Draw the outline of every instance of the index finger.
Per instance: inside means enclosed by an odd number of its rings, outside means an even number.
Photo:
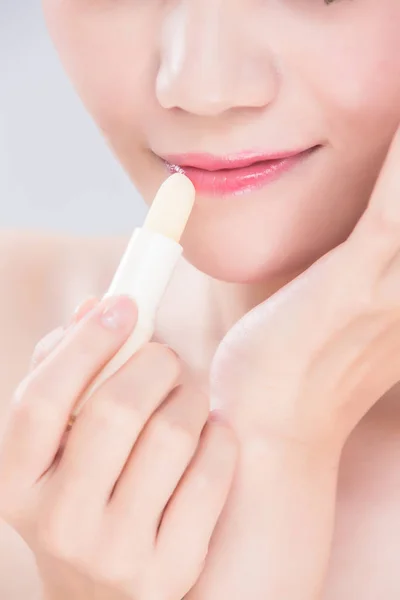
[[[18,481],[28,481],[32,484],[50,467],[60,445],[71,412],[79,397],[97,374],[118,350],[134,328],[137,318],[136,305],[128,297],[110,297],[100,303],[76,325],[73,331],[61,341],[56,349],[22,382],[15,392],[13,404],[1,443],[0,454],[0,482],[6,481],[10,486],[16,477]],[[113,313],[119,307],[120,319],[117,326],[107,325],[103,317]],[[107,308],[112,313],[104,313]]]
[[[35,346],[29,367],[29,372],[33,371],[59,344],[72,327],[77,323],[97,305],[98,301],[96,297],[91,296],[82,302],[77,308],[68,324],[54,329],[44,336]]]

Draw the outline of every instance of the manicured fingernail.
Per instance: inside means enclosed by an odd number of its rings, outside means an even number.
[[[128,296],[114,296],[105,298],[101,303],[100,323],[107,329],[114,330],[127,327],[130,325],[133,326],[137,317],[137,311],[134,303]]]
[[[91,296],[87,298],[77,306],[69,322],[66,327],[67,328],[76,324],[89,312],[97,305],[99,301],[97,297]]]
[[[38,343],[37,346],[41,346],[39,347],[46,350],[51,347],[56,343],[61,340],[65,333],[64,327],[60,326],[46,334]]]
[[[51,331],[42,338],[36,345],[33,352],[31,360],[31,365],[35,366],[42,360],[44,356],[48,355],[59,343],[63,338],[66,332],[65,327],[60,326],[55,329]]]

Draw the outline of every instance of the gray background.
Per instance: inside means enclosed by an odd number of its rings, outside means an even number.
[[[98,132],[64,74],[45,28],[39,0],[0,0],[0,229],[23,228],[98,235],[104,234],[129,233],[133,226],[142,220],[145,214],[144,204]]]

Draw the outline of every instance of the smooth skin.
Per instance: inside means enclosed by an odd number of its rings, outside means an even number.
[[[400,500],[399,389],[390,387],[399,379],[397,337],[399,152],[396,145],[378,189],[372,193],[400,120],[400,56],[398,49],[400,6],[397,0],[338,0],[328,6],[321,0],[174,0],[170,2],[44,0],[46,21],[63,64],[75,88],[125,170],[149,204],[166,174],[160,154],[179,152],[210,152],[217,155],[255,149],[267,152],[320,145],[310,160],[272,185],[247,196],[225,199],[200,195],[184,238],[185,258],[159,312],[156,339],[171,344],[188,368],[189,377],[208,391],[210,378],[212,403],[221,405],[240,442],[239,466],[199,582],[187,596],[191,600],[237,599],[311,600],[398,599],[400,592],[398,565],[400,530]],[[127,240],[52,239],[27,235],[4,236],[2,244],[12,258],[3,268],[2,282],[9,293],[3,302],[2,382],[5,407],[15,384],[24,376],[24,361],[40,333],[62,322],[69,307],[87,293],[102,296]],[[28,281],[15,273],[25,273],[29,265]],[[15,551],[15,565],[23,554]]]
[[[192,600],[228,598],[238,600],[244,597],[304,600],[318,600],[323,597],[332,543],[340,461],[349,436],[376,402],[398,382],[400,369],[400,129],[367,209],[346,243],[334,249],[275,295],[246,314],[228,333],[219,347],[212,365],[212,391],[239,437],[241,450],[234,488],[213,540],[213,546],[198,586],[188,597]],[[381,561],[393,560],[392,548],[382,546],[383,557],[375,556],[386,597],[395,598],[400,588],[400,579],[390,581]],[[374,517],[382,523],[390,516],[383,511]],[[383,492],[378,489],[376,501],[383,501]],[[385,543],[395,544],[395,539],[387,536]],[[362,597],[374,597],[364,590]],[[396,529],[398,517],[391,523]]]
[[[54,348],[54,338],[41,343],[33,358],[33,367],[15,392],[9,420],[5,429],[0,450],[0,514],[20,534],[35,553],[46,597],[50,600],[162,599],[181,600],[192,587],[200,574],[207,554],[210,538],[227,496],[235,463],[236,449],[235,438],[227,426],[215,419],[208,420],[209,405],[207,397],[193,387],[177,385],[180,372],[180,360],[174,352],[160,344],[148,344],[90,397],[69,432],[65,435],[69,416],[85,388],[132,332],[137,316],[135,305],[129,298],[119,297],[105,301],[78,319],[77,325],[67,329]],[[43,355],[44,346],[50,343],[52,347]]]

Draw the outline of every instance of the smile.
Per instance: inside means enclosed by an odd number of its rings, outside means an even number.
[[[257,190],[275,181],[294,167],[304,160],[320,146],[314,146],[305,150],[289,151],[270,154],[264,154],[248,152],[222,157],[218,157],[208,154],[195,154],[173,155],[162,157],[167,168],[170,173],[180,172],[186,175],[192,182],[199,193],[218,196],[237,195]]]

